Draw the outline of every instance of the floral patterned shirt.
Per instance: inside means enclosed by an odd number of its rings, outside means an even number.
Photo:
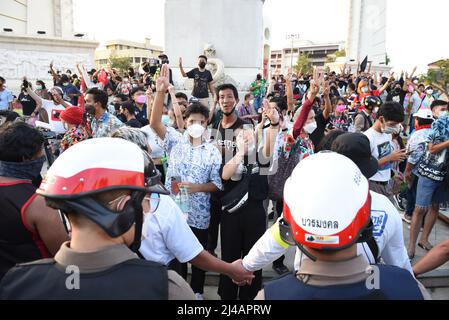
[[[69,148],[78,143],[88,139],[91,137],[88,133],[88,132],[84,126],[80,125],[74,128],[73,128],[67,132],[66,133],[63,138],[61,142],[61,147],[62,151],[66,151]]]
[[[124,125],[120,120],[113,115],[107,112],[106,112],[98,119],[93,119],[91,123],[92,137],[95,138],[108,137],[116,130],[120,128]]]
[[[189,182],[195,184],[203,184],[212,183],[216,185],[218,189],[223,189],[220,171],[222,161],[222,157],[218,149],[211,143],[206,142],[197,147],[193,147],[190,142],[189,137],[186,132],[184,135],[172,128],[167,128],[166,136],[164,142],[169,159],[166,180],[166,188],[171,191],[171,183],[172,177],[179,177],[182,182]],[[190,195],[190,208],[188,216],[188,224],[192,227],[203,230],[208,229],[210,222],[210,193],[195,193]]]

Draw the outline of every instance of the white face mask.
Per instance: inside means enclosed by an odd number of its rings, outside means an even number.
[[[311,134],[316,130],[318,126],[316,121],[314,121],[304,126],[304,129],[306,133]]]
[[[204,133],[206,129],[202,126],[198,124],[196,124],[189,126],[187,129],[188,134],[193,138],[196,139],[201,137]]]
[[[376,115],[379,111],[379,107],[375,107],[373,111]]]
[[[400,124],[397,124],[397,125],[393,127],[389,126],[384,126],[386,127],[382,129],[382,132],[385,134],[397,134],[401,131],[401,127]]]
[[[429,95],[432,95],[434,91],[431,89],[430,89],[425,92]]]
[[[440,111],[437,115],[439,119],[445,117],[447,117],[449,114],[449,112],[447,111]]]

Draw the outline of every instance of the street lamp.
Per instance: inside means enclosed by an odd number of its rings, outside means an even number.
[[[296,40],[300,38],[300,35],[298,34],[289,34],[291,35],[287,35],[286,38],[287,40],[291,40],[291,53],[290,51],[291,57],[291,61],[290,68],[293,69],[293,54],[294,40]]]

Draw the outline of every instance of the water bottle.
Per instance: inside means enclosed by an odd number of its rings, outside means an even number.
[[[190,201],[188,191],[188,189],[184,187],[183,186],[180,190],[180,194],[177,195],[180,197],[180,208],[186,217],[187,219],[190,209]]]

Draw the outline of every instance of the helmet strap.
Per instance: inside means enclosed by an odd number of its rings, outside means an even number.
[[[142,236],[143,222],[143,212],[142,203],[143,199],[145,196],[145,194],[141,192],[135,192],[132,199],[133,203],[135,218],[135,233],[134,240],[130,247],[129,247],[133,252],[138,253],[141,245]]]

